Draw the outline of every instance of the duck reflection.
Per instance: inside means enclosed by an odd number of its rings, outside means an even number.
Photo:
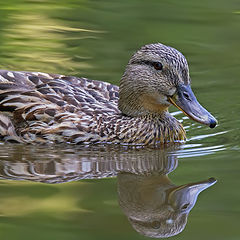
[[[98,148],[94,147],[82,149],[70,148],[62,150],[54,148],[54,149],[39,148],[33,149],[31,145],[31,149],[26,149],[19,154],[18,150],[9,151],[8,160],[0,159],[0,179],[27,180],[48,183],[60,183],[85,179],[91,179],[111,177],[117,176],[119,201],[120,207],[128,218],[130,223],[136,231],[145,236],[156,238],[161,238],[173,236],[181,232],[185,227],[189,213],[196,203],[199,193],[216,183],[214,178],[178,186],[172,183],[168,176],[169,173],[175,170],[178,164],[177,155],[178,150],[176,146],[163,149],[128,149],[119,146],[115,147],[106,147]]]
[[[154,173],[144,176],[127,173],[120,173],[118,176],[118,180],[119,202],[121,207],[135,230],[140,233],[148,237],[161,238],[173,236],[179,233],[184,229],[187,222],[187,218],[190,211],[194,206],[200,192],[214,184],[217,181],[213,178],[199,182],[186,184],[179,186],[174,185],[168,177],[167,175]]]

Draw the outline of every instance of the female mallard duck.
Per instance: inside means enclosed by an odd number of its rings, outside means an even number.
[[[40,142],[44,143],[53,142],[59,143],[64,142],[74,144],[104,142],[110,143],[153,144],[165,143],[185,140],[185,132],[182,126],[168,111],[168,107],[173,104],[192,119],[213,128],[217,123],[214,117],[198,103],[191,89],[188,65],[184,56],[175,49],[159,43],[144,46],[133,55],[128,64],[121,80],[119,88],[109,83],[81,78],[35,72],[21,72],[0,70],[0,135],[2,140],[13,140],[21,142],[36,143]]]

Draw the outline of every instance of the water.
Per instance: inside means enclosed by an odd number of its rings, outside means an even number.
[[[106,81],[117,84],[132,53],[145,43],[161,42],[179,49],[188,59],[192,81],[192,87],[198,99],[219,121],[219,126],[213,130],[187,119],[172,107],[175,117],[182,121],[187,131],[188,140],[185,145],[163,150],[156,149],[128,148],[121,146],[99,146],[88,148],[76,146],[38,146],[7,144],[0,144],[0,228],[1,238],[10,240],[15,239],[148,239],[135,231],[132,224],[128,219],[127,213],[134,215],[134,211],[123,206],[123,196],[129,196],[134,199],[134,191],[121,195],[123,186],[131,187],[134,182],[150,182],[156,185],[155,179],[163,183],[169,181],[176,186],[202,181],[214,176],[218,182],[200,194],[188,217],[188,222],[183,232],[171,239],[239,239],[240,234],[239,225],[240,210],[239,205],[239,153],[240,149],[239,138],[239,112],[240,108],[239,83],[239,28],[240,22],[239,6],[236,1],[206,0],[196,2],[188,0],[157,1],[153,0],[145,1],[130,0],[126,1],[91,1],[87,0],[69,1],[34,1],[13,0],[0,3],[0,69],[50,72],[80,76]],[[161,207],[160,203],[164,197],[159,193],[162,197],[145,199],[144,204],[131,201],[127,206],[142,204],[141,215],[155,216]],[[144,196],[155,196],[154,191],[145,193],[143,188]],[[139,181],[135,181],[133,173],[138,174]],[[157,229],[159,224],[152,220],[153,226]],[[168,172],[170,180],[165,180]]]

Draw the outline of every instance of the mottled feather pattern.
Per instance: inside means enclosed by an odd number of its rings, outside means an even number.
[[[0,139],[5,140],[12,140],[27,143],[66,143],[75,144],[108,143],[136,144],[153,145],[185,140],[185,132],[181,124],[174,117],[169,114],[168,109],[172,102],[170,101],[177,93],[179,86],[190,84],[189,70],[185,57],[176,49],[157,43],[143,46],[131,58],[120,81],[120,87],[104,82],[82,78],[37,72],[23,72],[0,70]],[[156,63],[163,66],[159,69],[155,68]]]
[[[17,124],[16,132],[22,137],[23,141],[31,142],[35,141],[46,142],[44,141],[70,142],[77,143],[76,142],[90,141],[90,139],[98,140],[99,136],[96,129],[92,134],[90,129],[97,128],[105,115],[120,114],[117,107],[118,95],[118,87],[107,83],[91,80],[84,78],[68,77],[61,75],[49,74],[33,72],[13,72],[0,70],[0,111],[8,113],[12,122]],[[3,131],[0,131],[1,135],[3,135]]]
[[[139,52],[140,52],[144,53],[144,57],[145,59],[145,54],[151,52],[151,58],[156,58],[156,56],[160,56],[163,58],[167,59],[168,64],[169,64],[174,68],[178,70],[182,77],[182,79],[189,80],[189,76],[188,65],[187,61],[183,54],[177,50],[171,47],[163,45],[164,44],[150,44],[142,47]],[[168,71],[168,75],[172,75],[177,73],[175,73],[170,71]],[[171,80],[178,79],[177,77],[173,76],[170,77]],[[135,61],[137,60],[133,57],[131,61]],[[176,86],[177,85],[179,81],[175,81]],[[161,45],[161,50],[159,50],[159,45]],[[189,81],[185,81],[186,84]],[[138,57],[140,56],[137,56],[138,61],[139,61]]]
[[[12,123],[10,119],[7,117],[3,115],[0,115],[0,139],[4,141],[15,142],[22,142],[20,137],[16,134],[15,129],[15,128]]]
[[[75,144],[104,142],[109,143],[148,144],[152,144],[183,140],[185,136],[183,128],[179,130],[183,133],[180,137],[178,131],[169,131],[160,120],[152,119],[148,116],[139,118],[132,118],[121,114],[118,108],[118,87],[107,83],[84,78],[70,77],[59,75],[34,72],[17,72],[0,70],[0,110],[2,114],[6,113],[9,117],[1,114],[0,121],[4,122],[8,122],[8,128],[1,125],[0,132],[1,136],[11,136],[17,141],[31,143],[61,143],[63,142]],[[165,121],[175,121],[173,117]],[[169,134],[169,138],[164,138]]]
[[[141,48],[140,51],[142,50],[144,52],[149,52],[149,50],[155,55],[160,55],[168,60],[168,62],[172,62],[170,63],[175,67],[179,69],[185,69],[188,65],[186,59],[183,55],[182,53],[175,49],[165,45],[161,44],[161,51],[159,51],[159,44],[148,44],[150,45],[146,45]]]

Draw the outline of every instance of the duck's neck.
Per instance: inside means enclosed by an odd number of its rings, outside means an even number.
[[[134,73],[134,68],[129,70],[127,65],[127,69],[122,78],[120,82],[119,93],[119,98],[118,107],[120,111],[124,114],[128,116],[135,117],[140,117],[152,114],[160,115],[166,111],[167,111],[170,104],[167,100],[167,97],[162,94],[155,89],[157,88],[151,88],[148,86],[149,82],[142,80],[140,85],[137,77],[142,77],[138,74]]]
[[[150,114],[142,118],[146,119],[149,123],[147,125],[151,126],[151,128],[150,132],[151,136],[155,138],[152,142],[163,143],[168,143],[180,141],[184,141],[186,140],[186,136],[185,131],[181,123],[175,118],[167,111],[163,111],[160,113],[156,114]],[[144,133],[148,134],[148,130]]]
[[[186,137],[183,127],[179,121],[172,116],[166,110],[160,114],[149,114],[137,117],[133,117],[127,116],[121,117],[121,126],[115,128],[116,132],[114,132],[115,135],[120,136],[122,142],[139,144],[148,145],[154,145],[171,143],[176,142],[184,141]]]
[[[138,95],[132,94],[127,95],[123,94],[120,89],[119,96],[119,100],[118,107],[123,114],[128,116],[135,117],[143,117],[149,115],[163,116],[167,114],[168,112],[168,106],[160,104],[156,101],[156,97],[155,96],[151,96],[144,94],[139,93]]]
[[[130,71],[126,71],[120,83],[119,94],[119,101],[118,106],[120,111],[126,116],[133,118],[131,129],[131,135],[128,131],[129,142],[134,142],[139,141],[139,143],[154,144],[158,142],[163,143],[178,141],[184,141],[186,137],[185,132],[181,123],[176,120],[168,111],[169,105],[166,100],[166,96],[160,94],[153,89],[151,92],[146,93],[146,87],[142,85],[137,84],[133,77],[128,76]],[[129,124],[126,125],[129,127]]]

